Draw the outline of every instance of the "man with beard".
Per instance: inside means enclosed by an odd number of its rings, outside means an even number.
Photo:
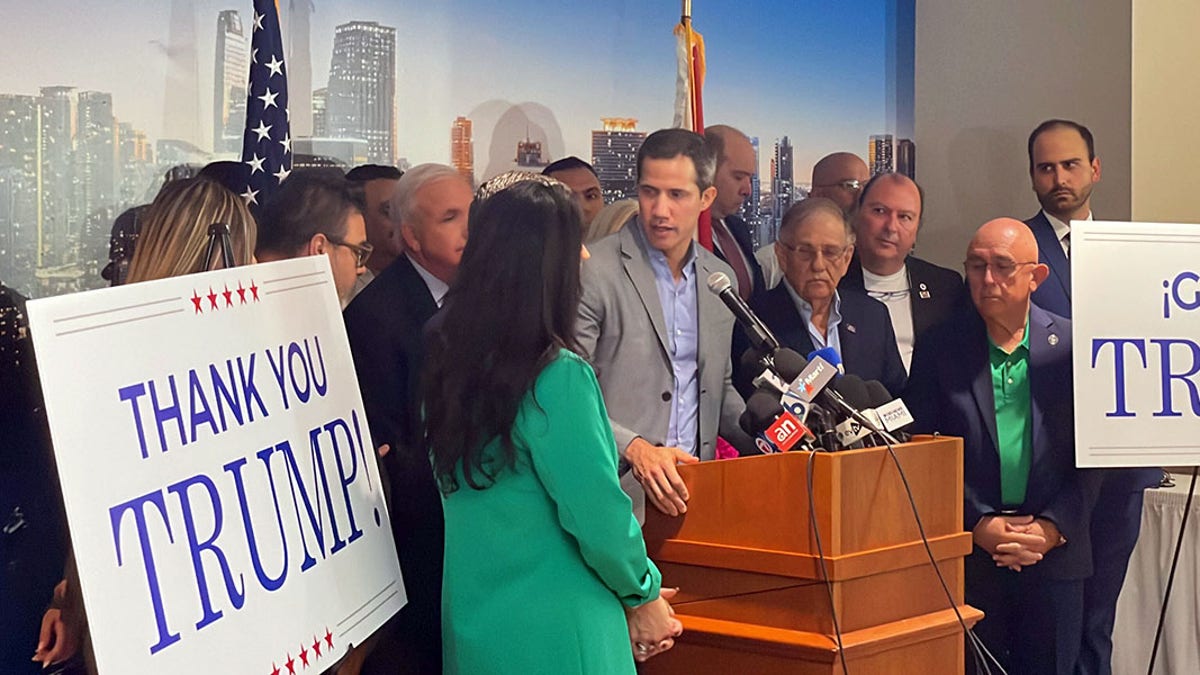
[[[1039,213],[1025,222],[1035,235],[1039,252],[1039,262],[1050,267],[1050,277],[1033,295],[1033,303],[1061,316],[1070,317],[1071,294],[1069,256],[1070,248],[1070,221],[1075,220],[1091,220],[1090,198],[1094,185],[1101,179],[1101,163],[1095,152],[1093,135],[1088,128],[1076,122],[1060,119],[1050,119],[1040,124],[1031,134],[1028,141],[1029,167],[1033,189],[1042,207]]]
[[[1032,184],[1043,210],[1026,223],[1037,238],[1040,262],[1050,267],[1050,278],[1031,295],[1034,303],[1066,318],[1071,318],[1070,251],[1070,220],[1091,220],[1090,197],[1094,184],[1100,180],[1100,160],[1095,156],[1093,135],[1086,127],[1071,121],[1053,119],[1042,123],[1030,135],[1028,146]],[[1112,634],[1118,598],[1124,581],[1129,559],[1139,535],[1145,487],[1157,487],[1162,478],[1162,470],[1154,468],[1103,470],[1100,491],[1091,523],[1093,575],[1085,581],[1083,640],[1077,672],[1081,675],[1111,675]]]

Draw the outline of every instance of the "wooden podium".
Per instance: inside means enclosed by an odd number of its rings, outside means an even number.
[[[644,533],[649,553],[663,573],[663,586],[680,588],[673,605],[686,630],[673,649],[638,668],[642,674],[841,674],[828,589],[823,580],[809,516],[807,477],[809,453],[797,452],[700,463],[679,468],[691,494],[686,515],[669,518],[648,505]],[[921,675],[963,673],[964,635],[929,562],[898,471],[884,447],[812,455],[816,518],[850,674]],[[894,448],[906,475],[933,554],[964,619],[972,626],[983,614],[963,603],[963,559],[972,549],[972,534],[962,531],[963,478],[961,438],[920,437]]]

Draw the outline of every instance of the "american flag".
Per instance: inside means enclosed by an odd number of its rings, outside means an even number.
[[[254,9],[246,118],[242,155],[242,161],[249,166],[248,184],[241,196],[251,205],[260,205],[291,172],[292,158],[286,72],[284,62],[277,0],[254,0]]]

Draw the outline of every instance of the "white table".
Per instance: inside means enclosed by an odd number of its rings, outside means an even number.
[[[1156,627],[1190,483],[1190,474],[1174,473],[1176,484],[1173,488],[1150,489],[1146,491],[1139,538],[1131,557],[1125,582],[1118,602],[1114,632],[1113,675],[1145,675]],[[1200,484],[1191,509],[1154,672],[1165,675],[1200,675]]]

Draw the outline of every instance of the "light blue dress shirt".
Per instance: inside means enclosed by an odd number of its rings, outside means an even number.
[[[650,246],[643,239],[651,264],[662,309],[674,379],[666,443],[694,455],[698,453],[698,419],[699,397],[698,364],[698,307],[695,242],[691,244],[682,269],[681,278],[676,282],[664,254]],[[639,226],[638,235],[644,237]]]
[[[798,294],[792,286],[785,279],[783,283],[796,306],[807,328],[815,349],[821,349],[825,347],[832,347],[840,357],[841,353],[840,337],[838,329],[842,319],[840,312],[840,295],[835,291],[834,298],[831,305],[827,327],[826,335],[822,335],[820,331],[812,322],[813,310],[812,306]]]

